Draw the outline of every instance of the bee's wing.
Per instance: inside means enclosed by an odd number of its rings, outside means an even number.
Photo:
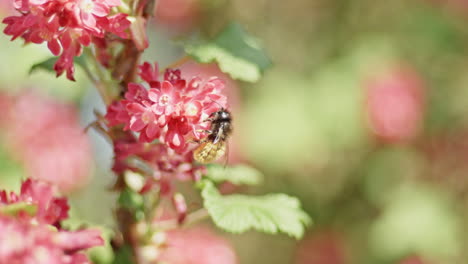
[[[224,130],[225,129],[221,128],[219,129],[218,129],[215,139],[213,140],[213,144],[217,144],[221,139],[223,135],[224,131]]]
[[[204,164],[209,163],[216,160],[221,157],[225,153],[226,147],[225,141],[220,141],[216,144],[213,143],[209,141],[207,141],[194,150],[193,155],[194,159],[199,162]]]

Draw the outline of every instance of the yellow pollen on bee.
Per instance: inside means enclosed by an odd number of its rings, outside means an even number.
[[[226,149],[226,145],[225,142],[221,141],[216,144],[214,144],[211,142],[206,142],[202,144],[196,149],[194,150],[193,155],[194,159],[199,162],[202,163],[207,164],[205,163],[210,163],[218,159],[225,154]]]

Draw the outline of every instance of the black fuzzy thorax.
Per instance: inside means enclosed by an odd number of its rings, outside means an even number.
[[[230,113],[226,110],[222,109],[212,114],[213,118],[210,128],[211,132],[208,136],[208,140],[213,141],[211,142],[216,143],[219,141],[223,141],[227,139],[232,130],[232,121]]]

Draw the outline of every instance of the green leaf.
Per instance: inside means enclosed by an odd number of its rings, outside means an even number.
[[[125,208],[130,209],[137,211],[143,209],[144,204],[144,200],[142,196],[129,188],[125,188],[121,193],[118,200],[119,205]]]
[[[54,65],[58,59],[57,57],[52,57],[45,60],[35,64],[31,66],[30,71],[29,69],[29,74],[31,74],[36,71],[39,70],[44,70],[50,72],[54,72]],[[82,67],[86,67],[83,55],[79,57],[75,57],[74,59],[74,63]]]
[[[241,165],[230,167],[225,167],[218,165],[209,165],[208,168],[208,172],[206,177],[214,182],[218,183],[219,182],[228,181],[234,184],[239,185],[256,185],[262,182],[263,178],[263,174],[259,171],[251,167],[245,165]]]
[[[37,206],[33,204],[31,204],[24,202],[18,202],[20,203],[16,203],[3,206],[0,207],[0,214],[14,216],[18,214],[18,213],[22,211],[27,213],[30,215],[35,215],[37,211]]]
[[[251,229],[255,229],[262,232],[273,234],[282,232],[298,239],[302,237],[306,226],[311,223],[311,219],[300,207],[300,203],[298,199],[284,194],[270,194],[263,196],[233,195],[222,196],[215,187],[213,183],[207,180],[203,182],[202,196],[204,200],[204,206],[208,211],[214,222],[217,226],[229,232],[236,233],[241,233]]]
[[[185,46],[185,51],[196,60],[203,63],[208,63],[216,61],[222,71],[229,74],[232,78],[250,82],[255,82],[259,80],[262,72],[271,65],[271,61],[260,46],[257,40],[246,32],[239,24],[231,23],[214,39],[210,41],[200,41],[197,43],[190,43]]]
[[[51,72],[53,72],[53,68],[56,61],[57,61],[57,57],[52,57],[50,58],[45,60],[41,62],[35,64],[31,66],[30,71],[29,69],[29,74],[31,74],[36,71],[39,70],[43,70]]]
[[[116,252],[113,264],[133,264],[132,257],[132,251],[130,246],[129,245],[125,245],[122,247]]]

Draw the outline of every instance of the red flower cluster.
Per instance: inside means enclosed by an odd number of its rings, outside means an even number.
[[[181,70],[166,70],[163,81],[159,81],[159,72],[156,64],[154,68],[148,63],[144,63],[140,68],[140,77],[149,85],[149,91],[141,84],[130,83],[124,100],[112,104],[109,108],[106,117],[110,125],[125,124],[124,130],[130,130],[139,133],[139,142],[151,142],[157,139],[178,153],[183,155],[188,149],[187,139],[199,139],[206,135],[205,130],[209,129],[209,122],[205,122],[206,118],[221,107],[225,107],[227,99],[221,92],[224,87],[224,82],[216,76],[205,81],[198,77],[194,77],[187,81],[181,77]]]
[[[66,199],[54,197],[52,187],[49,185],[39,181],[27,180],[22,185],[20,194],[18,195],[4,191],[0,191],[0,263],[19,264],[37,264],[41,263],[62,264],[85,264],[90,263],[87,257],[79,251],[95,246],[102,245],[103,241],[98,230],[88,230],[68,231],[61,228],[61,221],[68,217],[68,205]],[[21,205],[20,203],[36,206],[36,213],[27,212],[26,210],[20,210],[16,215],[6,214],[4,209],[15,204]]]
[[[164,182],[167,185],[170,179],[187,180],[196,180],[200,179],[204,171],[204,167],[202,166],[193,165],[193,158],[191,153],[179,154],[162,144],[151,144],[137,141],[134,137],[129,135],[126,139],[121,139],[114,142],[115,161],[114,163],[113,170],[117,173],[121,173],[128,169],[131,170],[135,170],[135,168],[127,162],[127,158],[131,156],[137,157],[146,162],[147,165],[150,166],[153,172],[152,179],[147,183],[152,183],[156,181],[160,183]]]
[[[99,41],[104,37],[106,33],[112,33],[123,38],[127,37],[125,30],[129,27],[130,23],[127,19],[127,14],[118,13],[110,16],[111,8],[121,5],[121,0],[15,0],[14,7],[22,14],[18,16],[11,16],[4,19],[3,23],[8,24],[3,33],[12,36],[12,40],[21,37],[28,43],[34,43],[38,44],[46,42],[50,51],[56,56],[61,55],[53,67],[59,77],[66,70],[68,80],[74,80],[74,72],[73,57],[81,55],[83,46],[89,46],[94,40]]]

